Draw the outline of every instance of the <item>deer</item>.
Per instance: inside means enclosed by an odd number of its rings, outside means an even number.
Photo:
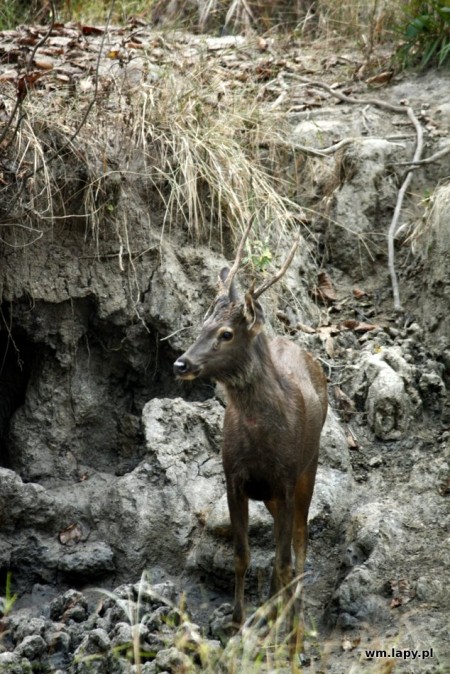
[[[270,596],[284,595],[286,602],[294,597],[293,583],[303,575],[308,541],[308,513],[315,483],[321,431],[327,414],[327,381],[321,366],[313,356],[286,337],[278,336],[269,340],[264,331],[264,314],[259,297],[284,275],[294,256],[299,240],[298,236],[280,270],[256,288],[254,281],[242,298],[235,286],[235,277],[240,266],[244,247],[251,227],[251,220],[241,239],[233,265],[220,270],[217,296],[205,318],[199,336],[189,349],[174,362],[173,369],[177,378],[186,381],[202,378],[212,378],[224,387],[227,400],[223,428],[222,457],[234,550],[235,585],[232,621],[235,629],[239,629],[245,618],[244,583],[250,560],[248,535],[249,500],[263,501],[274,520],[275,555],[270,587]],[[298,633],[290,647],[291,656],[299,647]],[[292,546],[295,558],[294,577],[292,566]]]

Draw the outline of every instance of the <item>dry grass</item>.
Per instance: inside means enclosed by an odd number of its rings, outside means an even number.
[[[407,239],[411,246],[413,253],[420,256],[425,260],[429,255],[431,250],[442,251],[443,255],[450,245],[447,241],[449,234],[447,222],[450,205],[450,183],[439,185],[433,194],[427,201],[425,211],[423,217],[413,228]]]
[[[228,89],[214,63],[198,58],[179,67],[155,68],[154,64],[143,57],[130,63],[126,69],[113,68],[99,80],[98,100],[80,129],[80,124],[94,93],[92,81],[87,77],[75,94],[67,89],[47,89],[30,94],[23,107],[24,116],[16,135],[9,138],[8,154],[22,178],[19,189],[10,193],[9,223],[26,230],[22,243],[32,243],[47,227],[72,226],[85,230],[85,238],[98,239],[103,228],[121,216],[120,200],[123,177],[135,180],[148,193],[150,211],[164,211],[163,232],[172,227],[184,227],[192,241],[224,241],[225,230],[237,238],[253,212],[258,214],[255,236],[263,238],[271,228],[280,234],[289,221],[300,217],[300,207],[286,196],[289,188],[261,165],[260,145],[276,147],[276,139],[280,134],[280,123],[275,116],[265,117],[256,102],[252,83],[237,90]]]

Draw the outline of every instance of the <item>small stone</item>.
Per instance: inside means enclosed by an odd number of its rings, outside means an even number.
[[[371,467],[377,467],[381,466],[384,462],[382,457],[379,455],[373,457],[368,460],[368,465]]]
[[[46,651],[47,647],[46,643],[42,637],[38,635],[31,635],[24,638],[22,642],[16,647],[15,652],[31,661],[37,660]]]
[[[169,672],[171,674],[181,674],[191,670],[193,664],[190,658],[175,647],[170,648],[159,651],[155,659],[155,663],[160,672],[165,671]]]

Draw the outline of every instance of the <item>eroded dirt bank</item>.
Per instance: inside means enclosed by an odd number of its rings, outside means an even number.
[[[222,603],[232,599],[232,556],[220,453],[223,399],[210,382],[184,387],[173,380],[172,362],[191,342],[214,295],[216,272],[231,257],[246,217],[256,210],[255,236],[243,285],[260,272],[267,249],[276,267],[293,236],[287,221],[302,227],[303,240],[288,275],[264,301],[270,330],[289,335],[320,358],[329,379],[331,402],[311,516],[306,597],[308,666],[312,672],[376,671],[380,663],[366,659],[365,648],[432,651],[434,656],[417,662],[398,658],[384,664],[405,672],[445,671],[448,654],[448,526],[450,415],[448,392],[450,366],[449,277],[450,232],[448,224],[450,153],[415,170],[399,220],[395,262],[404,309],[394,313],[387,263],[386,234],[417,138],[407,116],[372,103],[345,102],[317,84],[318,80],[353,98],[409,103],[425,131],[425,157],[445,149],[449,142],[450,79],[445,75],[399,76],[375,92],[353,77],[359,57],[349,50],[324,59],[315,48],[243,38],[207,38],[156,33],[144,26],[94,33],[69,26],[59,27],[25,72],[26,58],[44,29],[25,29],[0,35],[3,129],[13,109],[17,83],[30,88],[23,100],[19,130],[5,131],[1,186],[0,567],[4,584],[9,571],[18,600],[0,624],[0,671],[134,672],[131,624],[140,623],[144,672],[207,670],[199,655],[202,637],[226,671],[232,667],[220,647]],[[248,579],[249,597],[255,607],[264,600],[273,552],[271,521],[256,504],[251,516],[252,564]],[[139,579],[145,570],[152,592],[143,584],[141,614],[131,616],[122,600],[139,598]],[[183,591],[198,631],[177,613]],[[102,598],[93,588],[118,589],[115,598]],[[86,124],[80,125],[83,113],[94,99]]]

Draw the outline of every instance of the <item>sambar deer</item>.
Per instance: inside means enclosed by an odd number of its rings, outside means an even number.
[[[263,501],[274,519],[276,550],[271,583],[271,596],[283,591],[292,599],[293,587],[291,545],[295,553],[295,577],[303,575],[308,536],[307,519],[315,481],[320,437],[327,411],[327,383],[322,368],[310,354],[286,338],[278,337],[270,341],[263,332],[264,316],[258,298],[285,273],[292,260],[298,243],[297,239],[280,271],[257,288],[253,285],[241,299],[233,282],[239,267],[245,242],[251,227],[250,223],[241,239],[233,266],[220,271],[218,296],[205,320],[198,339],[174,364],[174,371],[178,378],[189,381],[201,376],[213,378],[225,387],[228,400],[225,414],[222,456],[227,488],[227,494],[234,544],[235,576],[235,599],[232,622],[239,627],[244,620],[244,580],[250,559],[248,539],[248,501],[252,499]]]

